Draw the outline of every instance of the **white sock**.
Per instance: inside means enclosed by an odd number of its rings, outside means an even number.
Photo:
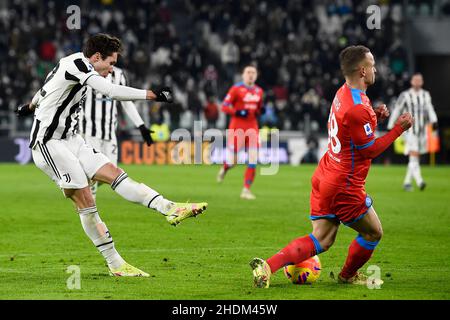
[[[154,190],[142,183],[138,183],[128,177],[126,173],[124,172],[115,179],[111,185],[111,187],[114,191],[127,200],[135,203],[139,203],[145,206],[156,210],[164,215],[168,214],[167,213],[173,205],[173,202],[166,199],[164,197]]]
[[[96,206],[82,209],[78,209],[82,226],[84,230],[87,235],[98,249],[105,259],[107,263],[109,268],[118,268],[125,262],[114,247],[114,243],[112,238],[106,226],[99,217]]]
[[[412,161],[412,174],[416,182],[416,184],[420,186],[423,182],[423,179],[421,175],[420,163],[419,162],[419,157],[414,156],[410,156],[410,164]]]
[[[407,170],[406,175],[404,181],[404,185],[410,185],[411,183],[412,178],[413,164],[412,164],[410,159],[407,166]]]

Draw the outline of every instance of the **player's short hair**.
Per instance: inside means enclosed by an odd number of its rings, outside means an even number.
[[[355,46],[349,46],[342,50],[339,56],[341,70],[344,76],[349,76],[353,74],[357,69],[359,63],[365,59],[367,53],[371,52],[367,47],[360,45]]]
[[[247,64],[246,66],[245,64],[241,71],[241,73],[244,73],[245,69],[249,67],[254,68],[258,73],[258,69],[256,65],[254,64]]]
[[[89,58],[98,51],[101,55],[102,59],[106,59],[109,56],[116,52],[120,53],[122,48],[121,41],[117,37],[111,36],[107,34],[100,33],[94,35],[89,38],[85,44],[83,51],[84,55]]]

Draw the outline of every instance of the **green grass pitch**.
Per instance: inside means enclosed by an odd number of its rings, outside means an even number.
[[[450,299],[450,212],[448,198],[450,192],[450,167],[423,167],[422,172],[428,184],[426,191],[403,192],[401,186],[405,170],[404,166],[373,166],[367,181],[367,190],[374,200],[374,206],[383,224],[384,236],[368,265],[378,265],[385,283],[380,290],[337,284],[329,277],[330,272],[338,272],[343,264],[349,244],[357,233],[342,225],[334,247],[320,256],[323,270],[319,281],[310,286],[298,286],[290,284],[281,271],[274,275],[271,287],[266,290],[253,288],[251,270],[248,263],[255,255],[266,259],[295,238],[310,232],[309,209],[310,178],[315,166],[281,166],[278,175],[256,177],[253,191],[258,197],[256,201],[244,201],[239,198],[244,170],[242,166],[230,171],[223,184],[219,185],[214,181],[219,166],[125,166],[126,172],[136,180],[144,182],[171,199],[178,201],[209,201],[209,208],[203,216],[185,221],[177,227],[170,226],[160,214],[122,199],[106,186],[100,187],[97,204],[101,216],[109,228],[120,254],[130,263],[150,273],[151,278],[110,278],[102,257],[84,233],[71,202],[63,198],[61,191],[34,165],[22,166],[3,163],[0,167],[0,191],[2,212],[0,216],[0,299],[271,299]],[[79,265],[81,274],[81,289],[68,290],[66,283],[70,275],[66,270],[71,265]]]

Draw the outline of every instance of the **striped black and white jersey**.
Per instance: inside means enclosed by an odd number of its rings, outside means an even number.
[[[411,88],[402,92],[399,96],[395,104],[395,106],[388,123],[388,128],[392,128],[394,125],[396,120],[403,112],[410,112],[414,119],[414,123],[411,130],[406,131],[410,134],[413,134],[417,136],[422,136],[426,134],[426,125],[430,123],[437,123],[437,116],[431,101],[431,98],[429,92],[423,89],[417,90]]]
[[[36,105],[34,120],[30,136],[30,148],[34,148],[37,142],[45,143],[51,139],[64,139],[77,133],[79,120],[79,112],[87,89],[86,82],[93,75],[99,75],[86,57],[80,51],[61,59],[47,77],[43,86],[35,96],[32,103]]]
[[[80,119],[81,133],[86,136],[90,136],[105,140],[116,140],[116,132],[118,120],[117,117],[117,101],[107,97],[107,96],[97,92],[89,86],[87,87],[86,98],[82,106],[82,110]],[[127,81],[123,70],[117,67],[113,67],[113,72],[106,77],[107,80],[119,85],[127,85]]]

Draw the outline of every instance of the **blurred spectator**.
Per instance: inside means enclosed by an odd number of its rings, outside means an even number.
[[[339,53],[346,45],[361,44],[368,46],[374,53],[379,71],[376,84],[368,90],[371,98],[386,102],[398,95],[408,77],[407,59],[401,36],[404,19],[401,8],[397,1],[381,2],[383,32],[370,30],[366,26],[366,1],[346,0],[336,2],[294,0],[272,1],[263,0],[229,1],[171,0],[104,0],[100,2],[81,1],[81,30],[69,30],[66,25],[68,0],[50,1],[9,1],[0,8],[0,110],[12,110],[17,102],[28,101],[42,84],[46,76],[60,58],[81,49],[84,41],[90,34],[101,32],[111,33],[122,39],[125,48],[118,64],[126,69],[133,86],[146,88],[166,82],[166,75],[171,75],[170,85],[174,88],[175,104],[166,110],[170,113],[170,128],[176,127],[185,119],[199,119],[207,96],[214,96],[222,100],[237,71],[250,62],[257,65],[259,70],[258,83],[266,92],[274,92],[274,98],[267,100],[267,111],[262,117],[263,121],[274,124],[281,129],[304,130],[314,122],[321,132],[325,132],[328,110],[336,90],[343,83],[338,60]],[[437,5],[432,1],[411,1],[408,10],[417,15],[424,15],[450,12],[450,2],[446,0]],[[164,121],[160,107],[158,112],[151,112],[152,124]]]
[[[260,121],[260,125],[263,126],[267,126],[271,128],[276,127],[278,127],[278,122],[277,111],[273,101],[268,101],[264,106],[264,113],[261,114]]]
[[[226,73],[227,79],[233,81],[237,68],[239,61],[239,48],[234,41],[230,37],[226,43],[222,46],[221,53],[221,61],[225,69]]]
[[[209,96],[207,100],[207,103],[204,109],[204,114],[207,121],[208,128],[214,128],[219,117],[219,107],[214,96]]]
[[[303,157],[301,161],[301,163],[318,163],[318,140],[316,136],[313,135],[308,137],[307,142],[307,151]]]

